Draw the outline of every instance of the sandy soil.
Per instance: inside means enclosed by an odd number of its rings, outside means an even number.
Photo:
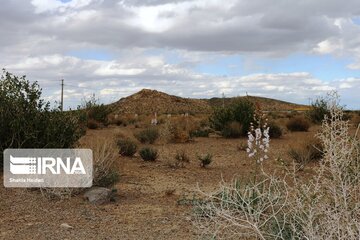
[[[198,188],[205,191],[215,190],[220,180],[229,181],[235,176],[245,178],[251,176],[254,161],[249,159],[244,151],[240,151],[237,147],[247,139],[226,139],[213,137],[211,138],[196,138],[193,143],[180,144],[154,145],[160,152],[160,158],[155,162],[143,162],[139,156],[131,158],[119,157],[119,165],[121,176],[120,182],[115,186],[119,194],[116,202],[98,206],[92,205],[83,200],[81,195],[74,197],[69,200],[58,201],[45,199],[38,191],[18,189],[6,189],[1,185],[0,190],[0,239],[130,239],[197,239],[196,229],[192,224],[192,206],[186,203],[185,199],[191,199],[194,195],[198,195]],[[271,140],[271,159],[265,163],[265,168],[269,171],[276,170],[280,173],[283,168],[275,159],[280,157],[286,161],[289,146],[304,141],[314,134],[314,128],[308,133],[289,133],[280,139]],[[192,160],[185,168],[175,169],[169,167],[168,162],[173,159],[176,151],[184,148]],[[130,135],[133,130],[129,128],[110,127],[105,129],[89,131],[86,137],[91,138],[95,136],[112,136],[120,132],[125,135]],[[206,169],[200,168],[195,154],[213,153],[213,163]],[[73,229],[66,229],[59,227],[63,222],[73,226]],[[311,168],[307,168],[302,174],[311,174]]]

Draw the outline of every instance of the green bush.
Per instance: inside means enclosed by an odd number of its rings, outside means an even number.
[[[148,143],[152,144],[156,141],[159,136],[159,132],[158,129],[154,128],[147,128],[133,135],[142,143]]]
[[[310,124],[308,120],[303,117],[296,117],[289,120],[286,125],[287,129],[291,131],[308,131]]]
[[[2,167],[3,161],[3,151],[7,148],[71,148],[85,132],[81,124],[80,114],[76,111],[66,112],[61,112],[59,108],[50,109],[50,104],[41,99],[41,89],[37,82],[31,83],[27,80],[25,76],[19,77],[4,70],[0,80],[0,168]]]
[[[237,122],[242,125],[241,135],[246,136],[248,131],[250,127],[250,124],[253,120],[255,109],[254,104],[246,98],[242,98],[244,99],[239,99],[234,102],[230,105],[224,108],[215,109],[212,115],[209,120],[212,127],[213,128],[218,131],[223,131],[227,127],[233,122]]]
[[[324,98],[321,97],[317,99],[311,105],[311,107],[307,114],[311,121],[316,124],[320,124],[323,120],[325,115],[329,115],[330,111],[328,108],[328,101]]]
[[[142,148],[139,152],[139,153],[141,157],[144,161],[155,161],[157,159],[158,155],[158,153],[156,149],[148,147],[144,147],[146,148]]]
[[[269,128],[269,134],[270,138],[280,138],[282,135],[282,131],[281,127],[276,124],[277,123],[272,122],[268,124]]]
[[[92,120],[102,124],[106,126],[107,124],[108,126],[108,115],[109,115],[111,111],[110,111],[109,107],[103,104],[99,104],[98,101],[95,97],[96,96],[92,96],[90,99],[90,100],[84,102],[82,107],[80,107],[85,113],[88,121],[90,121]]]
[[[117,142],[117,144],[119,148],[119,153],[124,156],[132,156],[136,153],[137,149],[137,144],[133,141],[129,139],[119,139]]]
[[[205,155],[198,155],[197,158],[198,158],[200,162],[200,166],[204,168],[207,166],[212,162],[212,158],[213,158],[212,154],[209,153]]]

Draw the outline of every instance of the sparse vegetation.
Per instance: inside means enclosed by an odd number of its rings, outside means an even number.
[[[178,151],[175,156],[175,167],[180,167],[182,168],[186,166],[184,165],[190,162],[190,158],[189,157],[184,150],[182,151]]]
[[[308,131],[310,124],[308,120],[303,117],[296,117],[289,120],[286,125],[287,129],[291,131]]]
[[[204,155],[198,155],[197,157],[200,162],[200,166],[204,168],[208,166],[212,162],[213,158],[212,154],[208,153]]]
[[[360,206],[357,204],[360,200],[359,190],[360,168],[359,139],[349,135],[349,123],[343,120],[343,114],[337,103],[336,98],[329,102],[330,115],[324,119],[319,137],[323,145],[323,154],[316,172],[310,179],[303,179],[293,173],[289,176],[280,177],[263,172],[253,181],[241,181],[236,179],[233,184],[222,183],[218,193],[205,195],[205,199],[197,204],[195,211],[196,224],[205,238],[222,239],[237,239],[241,238],[272,239],[360,239],[360,220],[356,217],[360,212]],[[291,184],[286,183],[290,178]]]
[[[136,142],[133,141],[129,139],[119,139],[117,142],[117,144],[119,148],[119,153],[124,156],[129,156],[129,157],[133,156],[136,152],[138,147],[136,143]]]
[[[152,144],[157,140],[159,136],[159,132],[157,128],[153,127],[149,127],[151,128],[147,128],[139,132],[134,134],[135,137],[142,143],[147,143]]]
[[[141,157],[144,161],[155,161],[158,157],[158,151],[156,149],[149,147],[146,147],[142,148],[139,152],[139,153]]]

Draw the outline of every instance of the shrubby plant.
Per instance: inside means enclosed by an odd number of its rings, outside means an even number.
[[[139,152],[139,153],[141,157],[144,161],[155,161],[158,157],[158,153],[156,149],[149,147],[146,147],[142,148]]]
[[[219,108],[214,110],[214,112],[210,118],[210,123],[213,128],[218,131],[222,131],[232,122],[238,122],[242,126],[241,130],[241,134],[245,136],[247,133],[255,111],[254,103],[245,98],[243,99],[239,99],[230,105],[224,108]]]
[[[134,135],[138,141],[139,140],[142,143],[147,143],[152,144],[156,141],[159,136],[159,130],[154,127],[150,127],[152,128],[147,128],[139,132],[134,134]]]
[[[212,161],[213,156],[211,155],[213,154],[208,153],[204,155],[197,155],[198,160],[200,161],[200,166],[204,168],[208,166]]]
[[[82,126],[80,116],[78,112],[71,111],[67,112],[61,112],[59,108],[50,108],[50,103],[44,101],[41,97],[42,92],[40,87],[37,82],[31,83],[27,80],[25,76],[18,77],[4,70],[0,79],[0,169],[3,163],[3,151],[7,148],[71,148],[86,131]]]
[[[287,129],[291,131],[308,131],[309,127],[310,129],[310,124],[308,120],[306,118],[302,117],[298,116],[300,117],[291,118],[286,124]]]
[[[136,152],[138,147],[136,143],[130,139],[122,139],[122,138],[117,141],[117,145],[119,148],[119,153],[124,156],[129,156],[129,157],[133,156]]]

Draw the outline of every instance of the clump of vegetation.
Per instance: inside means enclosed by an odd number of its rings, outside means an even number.
[[[329,115],[330,111],[328,107],[328,101],[326,98],[320,97],[321,98],[317,98],[313,103],[312,101],[311,107],[307,114],[311,121],[316,124],[320,124],[323,121],[324,117]]]
[[[243,127],[242,126],[239,122],[234,121],[229,123],[222,129],[222,131],[221,132],[223,137],[228,138],[237,138],[241,136],[242,135],[242,131]]]
[[[159,136],[159,132],[157,128],[151,127],[152,128],[147,128],[139,132],[134,134],[134,135],[138,141],[139,140],[142,143],[147,143],[152,144],[157,140]]]
[[[323,146],[321,142],[318,139],[314,138],[306,141],[308,142],[301,144],[297,147],[291,147],[288,153],[289,155],[294,161],[296,165],[298,170],[302,170],[308,163],[313,162],[317,162],[321,160],[323,156]]]
[[[180,117],[182,118],[173,119],[169,119],[162,125],[160,133],[160,137],[164,142],[183,143],[188,142],[192,139],[191,138],[190,132],[195,128],[194,124],[191,118],[189,117]]]
[[[296,117],[289,120],[286,125],[287,129],[291,131],[308,131],[310,124],[308,120],[303,117]]]
[[[109,124],[108,117],[111,111],[110,111],[109,107],[103,104],[99,104],[99,100],[96,99],[94,94],[89,100],[85,100],[85,102],[79,108],[79,110],[83,112],[88,123],[87,125],[89,126],[89,122],[90,122],[90,126],[94,126],[95,121],[98,125],[101,124],[104,126],[106,126]]]
[[[96,138],[82,145],[82,147],[90,148],[93,152],[93,185],[96,186],[107,187],[112,186],[119,181],[120,175],[117,169],[117,161],[118,157],[116,145],[114,142],[104,138]]]
[[[239,99],[230,105],[223,108],[219,108],[214,110],[214,112],[210,118],[210,123],[213,128],[218,131],[222,131],[228,127],[232,122],[236,122],[242,125],[241,132],[242,136],[246,136],[248,131],[250,127],[250,124],[253,119],[254,111],[255,113],[255,108],[253,103],[247,99]],[[224,132],[227,133],[227,131]]]
[[[3,161],[3,151],[7,148],[71,148],[85,132],[80,116],[77,112],[73,111],[69,112],[63,112],[58,108],[50,109],[50,102],[45,102],[41,97],[42,92],[40,87],[37,82],[31,83],[27,80],[25,76],[19,77],[3,70],[0,80],[0,168],[2,167]]]
[[[280,126],[273,122],[271,122],[268,124],[269,128],[269,134],[270,138],[279,138],[281,137],[283,133],[282,134],[282,130]]]
[[[124,156],[129,156],[129,157],[133,156],[136,152],[138,147],[136,143],[136,142],[133,141],[129,139],[119,139],[117,142],[117,144],[119,148],[119,153]]]
[[[99,128],[99,124],[96,120],[92,119],[89,119],[87,122],[87,127],[90,129],[97,129]]]
[[[178,167],[182,168],[186,166],[184,165],[190,162],[190,158],[189,157],[184,150],[182,151],[178,151],[175,156],[175,160],[174,167]]]
[[[208,166],[212,161],[213,156],[211,155],[213,154],[208,153],[204,155],[198,155],[197,157],[200,162],[200,166],[204,168]]]
[[[142,148],[139,152],[139,153],[141,157],[144,161],[155,161],[158,157],[158,153],[156,149],[149,147],[146,147]]]

